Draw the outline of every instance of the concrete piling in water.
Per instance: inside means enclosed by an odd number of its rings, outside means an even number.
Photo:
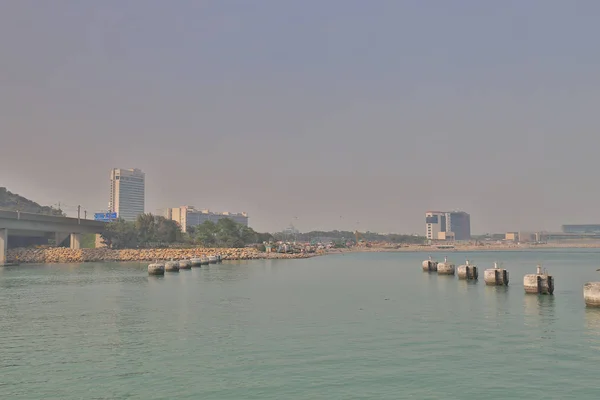
[[[196,256],[190,259],[191,265],[193,267],[200,267],[202,263],[202,259],[200,257]]]
[[[164,275],[165,271],[165,266],[163,263],[155,262],[156,263],[149,264],[148,267],[148,274],[151,275]]]
[[[424,272],[436,272],[437,270],[438,262],[433,261],[431,257],[431,255],[428,260],[424,260],[422,263],[422,268]]]
[[[181,269],[185,269],[183,270],[191,269],[192,263],[191,261],[187,259],[182,259],[184,260],[180,260],[178,264],[180,270]]]
[[[454,275],[455,273],[455,264],[448,262],[447,257],[445,257],[443,262],[438,264],[437,267],[437,273],[440,275]]]
[[[485,270],[484,273],[484,280],[486,285],[493,286],[507,286],[509,281],[509,275],[508,271],[502,268],[498,268],[496,261],[494,264],[494,268]]]
[[[524,276],[524,288],[526,293],[535,294],[547,294],[552,295],[554,290],[554,281],[553,276],[549,275],[546,271],[542,271],[541,265],[537,265],[536,274],[528,274]]]
[[[178,272],[179,270],[179,264],[177,261],[169,260],[171,261],[167,261],[164,265],[164,271],[167,272]]]
[[[600,282],[588,282],[584,285],[583,290],[584,301],[587,307],[600,307]]]
[[[457,267],[457,274],[459,279],[470,280],[477,280],[478,278],[478,270],[476,266],[469,263],[469,260],[466,260],[466,263]]]

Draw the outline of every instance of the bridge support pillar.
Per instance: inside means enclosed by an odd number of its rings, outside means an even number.
[[[61,242],[62,243],[70,236],[69,233],[59,232],[55,232],[55,246],[60,246]]]
[[[70,236],[70,248],[73,249],[80,249],[81,247],[81,234],[79,233],[71,233]]]
[[[4,265],[6,262],[7,255],[8,239],[8,229],[4,228],[0,228],[0,266]]]

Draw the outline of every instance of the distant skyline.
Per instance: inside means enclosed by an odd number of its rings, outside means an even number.
[[[337,229],[424,234],[424,211],[461,209],[471,214],[472,234],[526,230],[559,231],[561,224],[600,223],[597,182],[600,117],[600,53],[595,40],[600,36],[600,2],[544,0],[489,2],[470,0],[451,1],[394,0],[216,1],[109,0],[98,2],[17,0],[0,2],[0,49],[2,56],[0,103],[0,186],[45,205],[81,205],[90,214],[107,210],[111,168],[139,168],[146,173],[146,212],[189,204],[217,211],[248,212],[250,226],[259,231],[278,231],[293,223],[300,231]]]

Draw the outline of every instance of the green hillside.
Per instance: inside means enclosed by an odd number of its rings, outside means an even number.
[[[61,210],[46,206],[42,206],[37,203],[19,195],[8,191],[5,187],[0,187],[0,210],[9,211],[18,211],[30,213],[35,213],[39,214],[60,216],[64,215]]]

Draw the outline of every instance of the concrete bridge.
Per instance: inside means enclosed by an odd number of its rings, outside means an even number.
[[[76,249],[80,248],[81,238],[81,233],[93,233],[98,234],[102,232],[105,226],[105,222],[75,218],[50,216],[38,214],[7,211],[0,211],[0,266],[6,263],[6,256],[7,252],[9,235],[28,236],[44,235],[49,232],[54,233],[57,245],[70,236],[70,247]]]

